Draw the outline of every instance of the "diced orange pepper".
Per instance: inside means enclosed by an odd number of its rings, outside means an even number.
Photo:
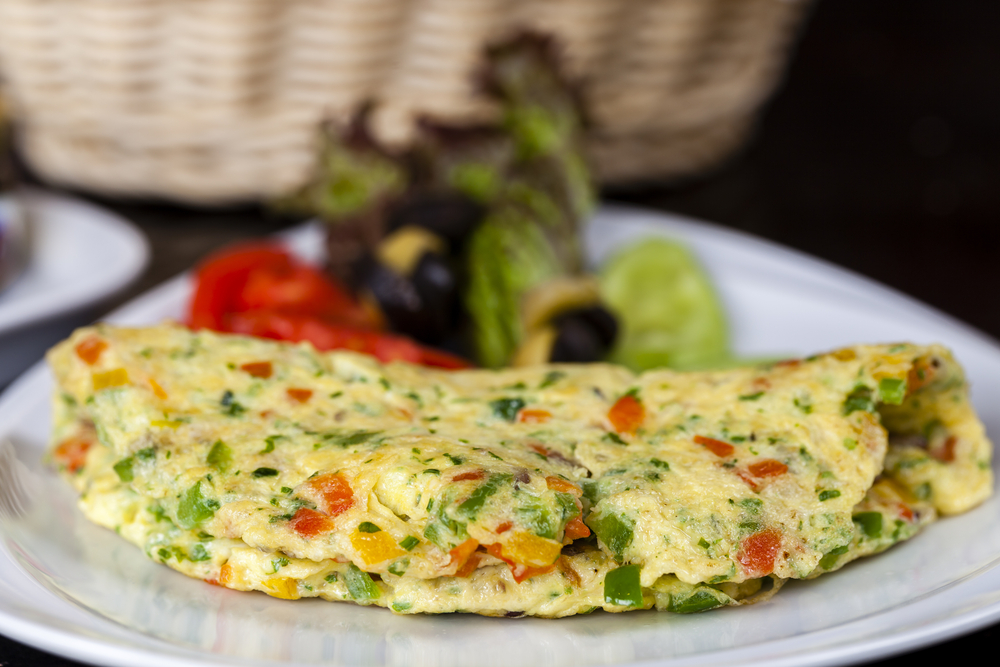
[[[289,600],[295,600],[300,598],[296,581],[289,577],[275,577],[261,581],[264,592],[273,597]]]
[[[547,476],[545,479],[548,489],[560,492],[569,493],[577,497],[582,496],[582,489],[573,483],[556,476]]]
[[[325,514],[312,509],[304,507],[299,509],[289,522],[292,529],[301,536],[307,538],[312,538],[322,534],[331,532],[335,529],[336,525],[332,518]]]
[[[395,540],[385,531],[380,531],[372,533],[358,531],[352,533],[350,538],[352,545],[367,565],[372,565],[404,555],[404,551],[398,547]]]
[[[495,557],[507,563],[511,570],[512,575],[516,582],[520,583],[535,576],[549,572],[555,568],[557,563],[545,566],[537,567],[530,566],[515,562],[504,554],[503,547],[500,543],[494,543],[487,547],[488,552]]]
[[[123,368],[116,369],[101,373],[92,373],[93,390],[96,392],[104,389],[127,385],[129,382],[128,372]]]
[[[727,457],[733,454],[735,448],[731,444],[712,438],[705,437],[700,435],[695,435],[693,439],[695,443],[699,444],[707,448],[714,454],[720,457]]]
[[[221,566],[218,581],[219,585],[226,586],[234,581],[234,574],[233,567],[227,562]]]
[[[788,470],[787,465],[779,461],[772,459],[763,459],[748,466],[749,472],[758,478],[778,476],[785,474]]]
[[[914,515],[910,507],[902,503],[897,503],[897,510],[902,518],[908,522],[912,522],[914,518]]]
[[[450,550],[450,564],[458,564],[458,569],[461,569],[472,555],[478,549],[479,543],[474,539],[470,538],[457,546]]]
[[[590,529],[586,526],[581,517],[578,515],[569,521],[566,525],[564,532],[564,542],[569,543],[577,539],[588,537],[591,533]]]
[[[270,377],[273,373],[273,368],[270,361],[262,361],[258,362],[252,362],[241,365],[240,369],[254,377],[266,379]]]
[[[517,419],[519,423],[535,424],[546,423],[551,419],[552,415],[549,411],[542,409],[523,409],[519,411]]]
[[[767,529],[751,535],[743,540],[736,558],[743,567],[748,576],[761,577],[771,573],[774,569],[774,564],[782,543],[781,535],[776,530]]]
[[[154,379],[150,378],[149,383],[152,389],[155,396],[160,399],[164,400],[168,398],[168,394],[166,392]]]
[[[608,417],[617,433],[633,434],[642,424],[645,417],[645,411],[641,402],[633,394],[626,394],[618,399],[608,412]]]
[[[102,353],[109,346],[106,342],[95,336],[89,336],[79,343],[75,348],[76,355],[87,364],[93,366],[98,360]]]
[[[296,388],[288,388],[286,391],[287,395],[292,399],[300,403],[305,403],[311,398],[313,391],[308,389]]]

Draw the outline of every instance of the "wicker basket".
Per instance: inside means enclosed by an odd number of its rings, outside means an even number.
[[[160,197],[199,204],[261,199],[299,184],[313,163],[316,126],[322,116],[346,114],[365,98],[380,100],[376,129],[385,140],[404,141],[417,111],[455,120],[479,118],[490,113],[472,94],[471,72],[483,44],[524,26],[554,32],[564,47],[571,71],[584,79],[594,122],[592,148],[601,178],[606,182],[684,175],[711,165],[738,146],[780,73],[790,39],[806,3],[799,0],[0,0],[0,75],[21,119],[21,148],[34,169],[52,181],[108,194]]]

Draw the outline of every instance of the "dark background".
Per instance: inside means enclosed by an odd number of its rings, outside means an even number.
[[[681,183],[652,185],[604,193],[606,198],[685,214],[756,234],[844,266],[903,291],[1000,338],[1000,58],[1000,2],[985,0],[911,0],[891,3],[866,0],[819,1],[805,26],[782,88],[768,106],[753,140],[736,156],[712,172]],[[151,204],[96,200],[135,222],[148,236],[153,247],[152,265],[137,283],[103,308],[102,312],[184,270],[209,251],[237,239],[269,233],[292,222],[273,219],[257,208],[204,211]],[[915,658],[943,663],[948,657],[986,655],[1000,639],[1000,624],[956,640],[876,663],[882,667],[909,666]],[[39,665],[69,666],[77,663],[44,654],[0,636],[0,667]]]

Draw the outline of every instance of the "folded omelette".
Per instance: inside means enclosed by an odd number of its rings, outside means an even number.
[[[313,597],[385,606],[398,613],[470,612],[498,616],[567,616],[602,608],[611,612],[647,608],[691,612],[764,600],[789,579],[812,578],[910,537],[938,516],[968,510],[992,494],[991,445],[969,402],[962,370],[944,347],[902,344],[857,347],[758,367],[695,374],[658,370],[638,375],[610,364],[554,365],[502,370],[442,371],[399,363],[383,365],[364,355],[165,325],[138,330],[102,325],[79,330],[47,355],[57,380],[51,458],[81,494],[80,507],[89,518],[142,548],[149,557],[193,577],[236,590],[257,590],[282,599]]]

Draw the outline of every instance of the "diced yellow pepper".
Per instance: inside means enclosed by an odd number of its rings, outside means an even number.
[[[543,567],[551,565],[559,558],[563,544],[557,541],[541,537],[528,532],[519,531],[510,537],[503,546],[503,552],[504,556],[515,562],[531,567]]]
[[[92,375],[93,390],[96,392],[107,388],[111,388],[126,385],[130,382],[126,369],[122,368],[118,368],[106,372],[94,373]]]
[[[300,598],[296,581],[288,577],[276,577],[268,579],[262,581],[261,584],[267,594],[281,599],[294,600]]]
[[[351,534],[352,545],[366,564],[371,565],[404,555],[404,551],[398,547],[395,540],[385,531],[370,533],[357,531]]]
[[[161,428],[167,428],[176,429],[183,423],[182,421],[168,420],[150,420],[150,427]]]

